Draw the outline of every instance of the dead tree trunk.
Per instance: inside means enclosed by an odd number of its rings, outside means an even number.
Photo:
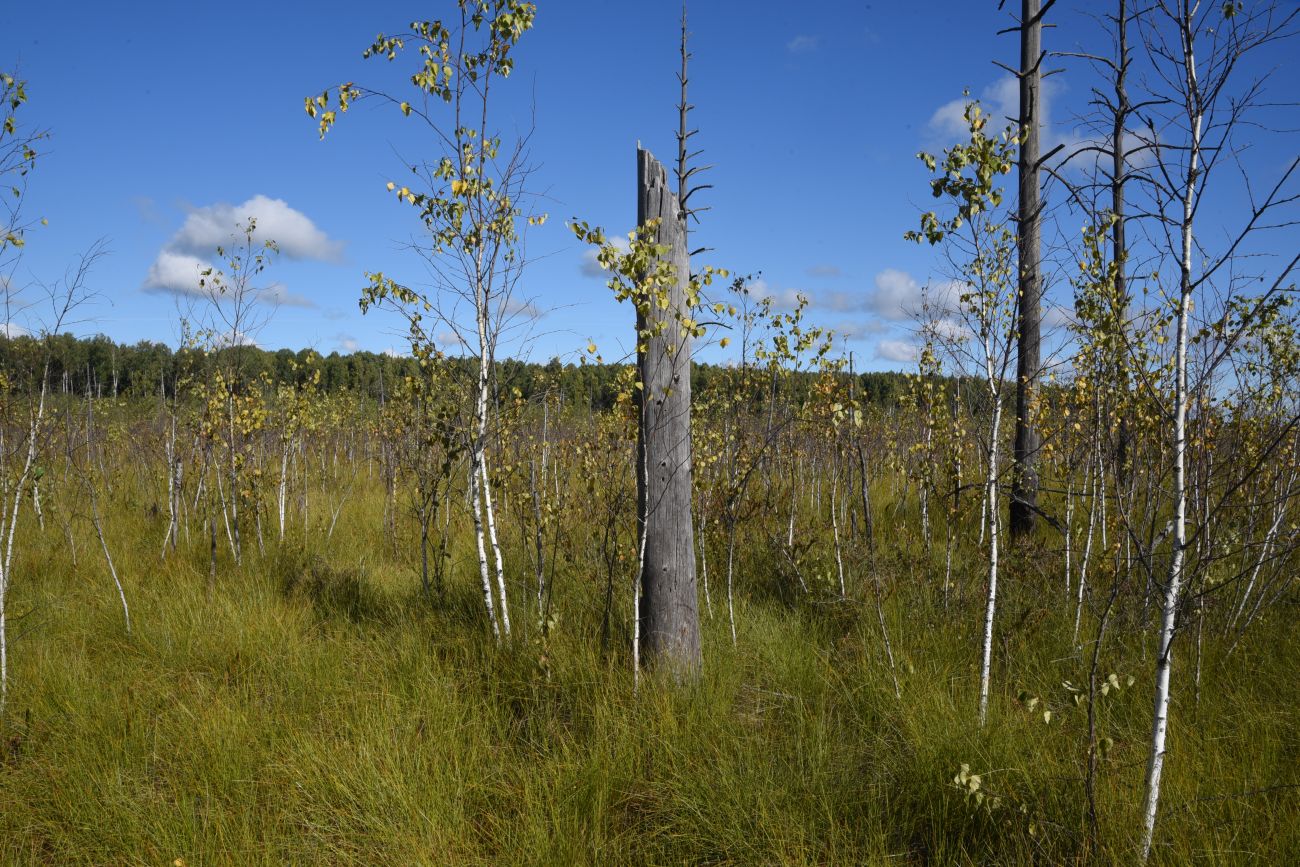
[[[688,302],[689,258],[679,202],[668,183],[666,170],[648,151],[637,148],[637,225],[658,220],[657,243],[665,247],[676,278],[669,289],[666,308],[656,303],[638,305],[638,369],[642,384],[638,444],[638,513],[645,542],[639,611],[641,656],[648,663],[665,662],[679,678],[700,668],[701,654],[692,516],[691,391],[691,335],[686,321],[691,315]]]
[[[1032,416],[1039,378],[1041,350],[1040,342],[1042,286],[1040,264],[1040,244],[1041,210],[1039,185],[1041,110],[1041,13],[1039,0],[1022,0],[1020,25],[1019,122],[1021,138],[1019,153],[1019,207],[1017,225],[1019,273],[1018,331],[1016,409],[1010,520],[1011,536],[1016,539],[1025,538],[1035,527],[1038,486],[1037,461],[1040,440]]]
[[[1114,286],[1115,320],[1121,329],[1127,330],[1129,301],[1126,279],[1127,254],[1125,200],[1125,184],[1128,178],[1125,136],[1128,119],[1133,109],[1128,97],[1127,76],[1130,63],[1127,30],[1130,13],[1125,0],[1119,0],[1116,22],[1117,51],[1114,66],[1114,87],[1113,122],[1111,142],[1112,169],[1111,174],[1112,210],[1112,261],[1115,265]],[[1116,457],[1116,479],[1121,487],[1127,487],[1132,436],[1127,415],[1120,413]],[[1129,382],[1122,356],[1113,360],[1116,385],[1121,395],[1128,393]]]

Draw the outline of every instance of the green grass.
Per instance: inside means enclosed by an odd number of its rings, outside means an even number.
[[[248,556],[241,570],[225,561],[209,597],[205,553],[199,544],[159,561],[160,525],[123,501],[107,528],[134,615],[130,636],[91,535],[79,530],[76,566],[58,530],[24,527],[14,581],[11,693],[0,766],[0,861],[16,864],[468,864],[848,864],[1130,863],[1136,843],[1149,710],[1150,663],[1136,634],[1119,628],[1104,667],[1137,682],[1102,701],[1102,734],[1115,739],[1099,780],[1100,839],[1089,844],[1083,791],[1084,717],[1060,683],[1082,681],[1086,666],[1068,640],[1072,613],[1045,579],[1009,572],[990,725],[975,728],[979,564],[963,564],[968,599],[945,612],[936,600],[941,569],[881,565],[903,696],[895,698],[864,573],[853,572],[854,600],[782,602],[775,594],[742,592],[765,581],[760,549],[741,563],[737,646],[732,646],[715,565],[713,619],[705,621],[705,669],[698,683],[680,688],[648,676],[634,695],[624,632],[604,655],[598,639],[601,588],[587,565],[565,566],[557,577],[558,628],[544,644],[533,627],[523,568],[513,570],[517,640],[498,648],[487,633],[465,546],[443,601],[424,599],[406,547],[398,560],[376,531],[381,503],[373,492],[348,505],[333,538],[308,555],[300,539]],[[1262,625],[1230,659],[1209,634],[1199,707],[1192,704],[1190,644],[1179,647],[1170,752],[1155,861],[1168,864],[1281,864],[1300,852],[1300,788],[1300,739],[1300,687],[1293,671],[1294,618],[1279,615]],[[1001,802],[994,809],[971,802],[950,781],[965,762]],[[1055,709],[1050,725],[1015,700],[1023,688]]]

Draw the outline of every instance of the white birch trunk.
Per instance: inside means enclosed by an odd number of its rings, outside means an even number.
[[[1192,32],[1184,27],[1182,34],[1184,70],[1189,97],[1190,145],[1189,160],[1182,202],[1180,284],[1176,329],[1172,496],[1173,500],[1172,548],[1166,587],[1162,604],[1154,691],[1152,735],[1145,784],[1141,856],[1143,863],[1148,859],[1153,842],[1167,740],[1173,641],[1176,633],[1178,607],[1181,600],[1186,540],[1187,485],[1186,478],[1188,338],[1192,298],[1193,228],[1196,200],[1203,112],[1200,103]]]
[[[986,721],[990,687],[991,658],[996,603],[999,560],[998,494],[997,486],[999,453],[998,434],[1002,411],[1002,404],[1000,395],[994,386],[994,401],[993,416],[990,428],[989,466],[985,487],[985,495],[989,548],[988,563],[989,567],[988,590],[982,640],[979,709],[979,726],[983,726]]]
[[[479,448],[476,443],[471,449],[471,456],[469,478],[469,490],[477,550],[479,569],[487,612],[494,638],[500,639],[500,627],[495,608],[495,603],[488,563],[479,490],[480,471],[479,466],[480,456]]]

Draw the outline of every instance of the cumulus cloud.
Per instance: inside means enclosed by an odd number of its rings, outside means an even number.
[[[284,200],[270,198],[260,194],[239,205],[220,203],[192,210],[167,247],[171,249],[203,256],[211,255],[217,246],[229,246],[241,227],[251,219],[257,221],[253,239],[255,243],[275,242],[281,254],[289,259],[334,262],[342,261],[343,242],[331,239],[304,214],[288,205]]]
[[[873,289],[869,291],[864,300],[865,308],[884,319],[898,321],[909,319],[921,309],[922,285],[910,275],[900,269],[888,268],[875,275]]]
[[[879,359],[903,363],[916,363],[920,356],[920,347],[910,341],[898,339],[888,339],[879,341],[876,348],[876,357]]]
[[[797,35],[786,44],[786,50],[792,54],[803,54],[815,51],[819,46],[819,37],[811,35]]]
[[[985,112],[991,115],[993,119],[991,134],[1014,122],[1019,113],[1019,84],[1012,75],[1005,75],[983,89],[978,96]],[[967,104],[973,100],[964,96],[945,103],[935,110],[927,124],[927,131],[936,144],[947,145],[966,139],[968,135],[968,127],[964,115]],[[1048,82],[1043,82],[1043,118],[1046,122],[1050,119]]]
[[[1066,87],[1056,79],[1043,79],[1041,91],[1041,147],[1044,154],[1061,145],[1060,159],[1072,168],[1089,168],[1104,156],[1096,147],[1109,147],[1109,134],[1102,135],[1078,128],[1067,128],[1053,124],[1053,106]],[[1014,124],[1019,114],[1019,85],[1016,78],[1008,74],[985,87],[978,95],[984,110],[993,118],[992,131],[999,131],[1009,124]],[[931,115],[926,128],[929,145],[935,148],[944,147],[966,139],[969,134],[964,112],[970,98],[962,97],[943,104]],[[1125,132],[1124,140],[1130,163],[1139,167],[1151,164],[1153,154],[1142,146],[1157,139],[1156,132],[1146,128],[1138,132]]]
[[[204,271],[212,267],[211,263],[191,255],[164,249],[151,266],[145,280],[144,288],[149,291],[162,291],[180,295],[199,296],[203,294],[199,284]]]
[[[544,317],[544,311],[531,301],[512,296],[504,302],[503,311],[505,317],[510,318],[517,316],[531,319]]]
[[[214,267],[213,263],[188,254],[163,250],[150,268],[144,284],[145,290],[151,292],[163,292],[182,296],[200,298],[207,297],[207,292],[201,284],[205,272]],[[314,302],[305,296],[290,292],[283,283],[273,282],[267,286],[256,290],[254,294],[258,300],[273,306],[314,307]]]
[[[257,346],[255,339],[248,333],[241,331],[236,331],[232,329],[216,336],[216,346],[221,347],[246,346]]]
[[[6,322],[0,325],[0,334],[6,338],[13,338],[31,335],[30,330],[18,324],[10,322]]]
[[[164,246],[149,269],[142,287],[147,292],[160,292],[199,298],[206,294],[200,284],[203,272],[215,266],[213,258],[217,247],[228,247],[240,237],[240,227],[250,220],[256,220],[253,244],[276,243],[281,255],[292,260],[310,260],[336,263],[342,260],[343,242],[331,239],[304,214],[288,205],[284,200],[258,195],[239,205],[220,203],[191,210],[180,228]],[[272,283],[257,292],[259,299],[269,304],[305,307],[315,306],[311,299],[291,292],[281,283]]]
[[[461,338],[455,331],[449,329],[439,332],[435,336],[435,343],[450,347],[457,347],[464,346],[465,342]]]
[[[866,295],[863,301],[863,308],[891,322],[907,321],[928,310],[937,315],[946,315],[957,311],[962,285],[953,281],[941,281],[922,284],[905,271],[893,268],[887,268],[878,273],[873,280],[873,287]]]
[[[810,304],[813,300],[810,292],[793,288],[776,288],[769,284],[765,279],[760,277],[747,283],[745,288],[752,297],[759,300],[770,298],[774,306],[780,309],[794,309],[799,305],[801,297],[807,298]]]
[[[278,306],[285,306],[309,308],[316,306],[313,301],[305,296],[290,292],[284,284],[279,282],[274,282],[258,292],[258,298],[266,303]]]
[[[969,325],[957,319],[950,317],[945,317],[927,323],[925,327],[927,331],[942,341],[953,342],[964,341],[975,335]]]
[[[345,353],[352,353],[357,351],[360,347],[359,341],[351,335],[339,332],[333,338],[339,351]]]

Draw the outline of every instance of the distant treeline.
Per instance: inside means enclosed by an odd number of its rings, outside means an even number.
[[[157,396],[162,389],[171,397],[179,370],[196,372],[228,353],[237,353],[242,377],[249,382],[267,378],[273,384],[302,384],[320,371],[319,390],[327,393],[352,392],[381,400],[399,380],[418,371],[418,363],[412,358],[362,351],[321,355],[311,350],[265,350],[251,345],[208,352],[192,349],[175,350],[163,343],[147,341],[122,345],[103,335],[81,338],[65,334],[50,338],[0,337],[0,366],[14,388],[29,388],[37,382],[48,357],[47,382],[52,391],[108,397]],[[543,387],[558,388],[572,403],[607,410],[617,397],[617,374],[625,365],[563,362],[555,357],[545,364],[507,359],[497,364],[498,382],[529,397]],[[868,405],[886,406],[895,405],[908,388],[908,374],[892,371],[857,373],[859,397]],[[726,368],[709,364],[694,364],[691,383],[696,393],[706,393],[716,385]],[[448,363],[471,369],[472,359],[451,358]],[[810,380],[809,374],[796,376],[795,381]]]

